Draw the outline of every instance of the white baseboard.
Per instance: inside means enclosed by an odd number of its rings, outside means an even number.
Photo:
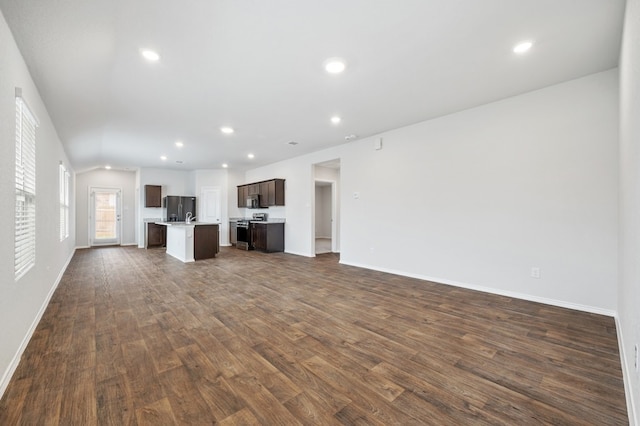
[[[632,363],[627,363],[627,359],[625,349],[624,338],[618,315],[613,316],[615,319],[621,363],[625,392],[629,422],[630,426],[638,426],[636,400],[638,399],[633,397],[633,387],[631,382],[634,372],[629,367]]]
[[[311,255],[308,253],[297,252],[293,251],[285,250],[285,253],[295,255],[306,257],[315,257],[315,254]]]
[[[58,275],[54,283],[32,323],[12,360],[0,379],[0,397],[1,399],[14,373],[18,366],[22,356],[42,317],[48,306],[50,301],[58,286],[67,268],[75,253],[75,249],[68,258],[65,264]]]
[[[565,301],[547,298],[521,293],[503,290],[454,281],[440,278],[408,273],[391,269],[375,267],[368,265],[350,262],[341,261],[339,262],[342,264],[403,276],[419,279],[436,283],[448,285],[493,294],[525,300],[555,306],[597,314],[603,315],[611,317],[615,317],[616,311],[593,306],[577,304]]]
[[[119,244],[122,246],[138,246],[138,244],[134,242],[133,243],[129,243]]]
[[[87,245],[88,246],[77,246],[76,245],[75,250],[82,249],[87,249],[91,248],[91,247]]]

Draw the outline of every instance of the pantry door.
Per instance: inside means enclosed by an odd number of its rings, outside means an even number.
[[[202,187],[201,192],[200,216],[199,220],[203,222],[214,223],[221,223],[221,191],[219,187]]]

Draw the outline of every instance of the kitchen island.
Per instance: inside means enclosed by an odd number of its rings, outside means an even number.
[[[156,222],[156,224],[165,226],[167,227],[166,238],[166,253],[185,263],[215,257],[219,251],[219,225],[216,223],[194,222],[189,223],[181,222]]]

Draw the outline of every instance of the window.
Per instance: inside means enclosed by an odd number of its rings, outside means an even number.
[[[38,122],[20,95],[20,89],[16,89],[16,167],[15,182],[16,186],[15,245],[15,275],[16,281],[20,278],[35,264],[36,214],[36,143],[35,135]]]
[[[59,188],[60,210],[60,241],[64,241],[69,235],[69,174],[63,164],[60,162],[59,171]]]

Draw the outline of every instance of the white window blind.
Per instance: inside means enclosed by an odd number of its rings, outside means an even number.
[[[60,209],[60,241],[62,241],[69,236],[69,178],[70,176],[63,164],[61,163],[59,167],[59,187]]]
[[[36,130],[38,123],[19,93],[19,89],[16,89],[16,172],[15,176],[16,182],[15,248],[15,277],[17,281],[35,264],[36,232]]]

